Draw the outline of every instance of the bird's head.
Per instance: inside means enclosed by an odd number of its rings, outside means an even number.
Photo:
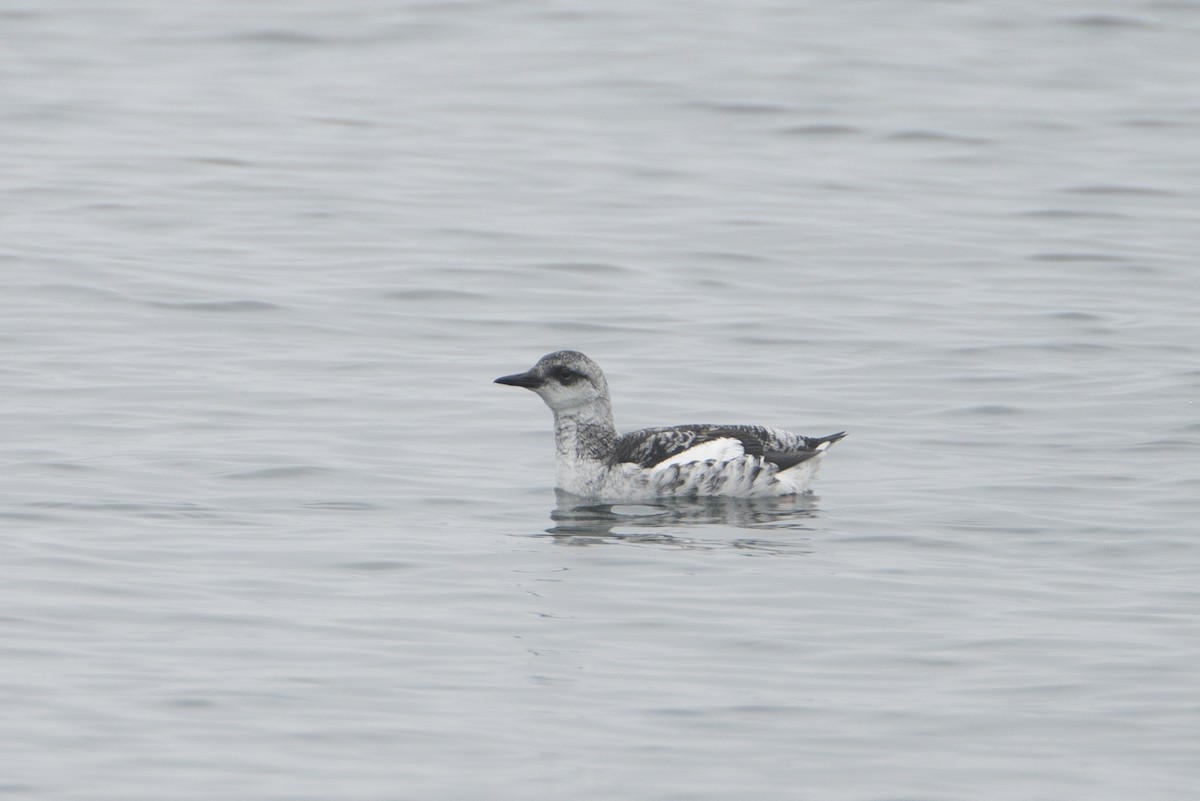
[[[522,373],[505,376],[495,379],[495,383],[523,387],[536,392],[556,414],[582,409],[599,403],[608,406],[609,394],[605,377],[599,366],[585,355],[577,351],[563,350],[543,356],[533,367]]]

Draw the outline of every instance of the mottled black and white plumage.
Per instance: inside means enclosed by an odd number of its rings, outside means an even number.
[[[548,354],[527,372],[496,378],[496,383],[525,387],[539,394],[555,415],[557,486],[575,495],[616,500],[700,496],[763,497],[790,495],[805,491],[826,449],[846,435],[842,432],[815,439],[779,429],[757,426],[695,424],[645,429],[619,436],[615,430],[607,381],[598,365],[582,353],[566,350]]]

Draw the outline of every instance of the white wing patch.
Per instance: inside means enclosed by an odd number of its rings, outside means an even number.
[[[673,456],[654,466],[654,471],[672,466],[711,460],[718,462],[730,461],[741,457],[745,455],[744,447],[738,439],[730,437],[717,439],[698,444]]]

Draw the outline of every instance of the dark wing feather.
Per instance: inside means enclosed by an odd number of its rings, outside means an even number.
[[[711,426],[695,425],[689,426],[668,427],[645,429],[628,433],[617,439],[613,460],[618,463],[626,462],[636,464],[644,468],[652,467],[697,444],[709,441],[706,432]]]
[[[845,435],[841,433],[820,438],[810,438],[779,429],[756,426],[738,426],[703,424],[693,424],[680,426],[645,429],[625,434],[617,440],[613,461],[633,463],[645,468],[652,467],[694,446],[719,439],[732,438],[740,441],[747,455],[758,456],[782,470],[788,469],[816,455],[821,444],[836,441]]]

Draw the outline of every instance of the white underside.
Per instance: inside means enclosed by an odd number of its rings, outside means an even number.
[[[738,440],[718,440],[688,450],[652,468],[646,468],[626,463],[615,466],[574,464],[559,472],[558,483],[560,488],[575,495],[615,501],[645,500],[668,497],[780,497],[806,492],[820,465],[822,453],[789,469],[777,472],[764,466],[760,457],[746,456]],[[734,454],[729,442],[735,443],[738,453]],[[728,453],[724,459],[714,457]]]

